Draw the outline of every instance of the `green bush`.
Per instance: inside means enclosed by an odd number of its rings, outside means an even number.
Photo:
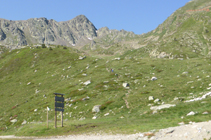
[[[42,44],[42,48],[46,48],[45,44]]]

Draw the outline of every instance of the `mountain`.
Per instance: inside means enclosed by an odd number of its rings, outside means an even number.
[[[93,32],[84,29],[82,25],[86,25],[84,18],[77,18],[64,23],[60,22],[55,24],[55,31],[51,25],[52,20],[39,19],[42,24],[34,24],[41,29],[34,29],[33,36],[39,38],[42,34],[45,41],[49,41],[51,30],[59,34],[61,28],[60,37],[65,34],[60,26],[56,27],[56,24],[64,26],[71,31],[72,39],[78,37],[73,43],[79,46],[68,47],[59,45],[48,45],[48,48],[43,46],[35,45],[26,46],[22,48],[11,50],[0,45],[0,135],[20,135],[35,136],[66,135],[91,132],[98,133],[110,133],[114,134],[119,133],[140,133],[152,130],[150,134],[145,135],[151,137],[156,131],[163,128],[196,122],[206,121],[210,119],[211,115],[211,89],[210,78],[211,74],[210,67],[211,61],[210,57],[211,21],[211,14],[210,10],[211,2],[208,0],[193,0],[181,8],[176,11],[154,30],[148,33],[141,35],[136,35],[132,32],[113,30],[104,27],[97,30],[90,24],[90,28]],[[23,22],[14,21],[8,21],[8,30],[1,28],[1,35],[2,43],[7,40],[13,42],[12,33],[23,42],[28,42],[27,32],[32,39],[32,36],[25,26],[11,30],[12,27],[20,27],[18,23],[23,24]],[[65,98],[64,117],[64,127],[54,128],[54,106],[55,95],[52,93],[63,93]],[[81,25],[81,32],[73,32],[72,26],[67,23],[72,22],[79,29],[77,25]],[[49,128],[46,128],[46,107],[51,108],[48,115],[49,119]],[[47,36],[41,31],[44,27],[48,28]],[[202,130],[210,137],[210,130],[206,129]],[[174,135],[174,131],[169,131],[166,135]],[[24,22],[28,23],[31,20],[38,22],[38,19],[31,19]],[[57,118],[61,118],[58,112]],[[198,135],[202,132],[197,130]],[[20,36],[25,36],[25,40]]]
[[[57,45],[74,46],[78,44],[80,42],[85,42],[96,37],[97,35],[95,26],[83,15],[79,15],[71,20],[63,22],[57,22],[54,20],[48,20],[45,18],[35,18],[29,19],[25,21],[14,21],[2,19],[0,19],[0,44],[10,46],[22,46],[34,44],[53,44]]]
[[[139,41],[139,44],[146,47],[148,52],[151,57],[163,57],[186,58],[202,56],[211,56],[211,45],[210,41],[211,31],[211,27],[210,23],[211,19],[211,2],[208,0],[193,0],[189,2],[184,6],[177,10],[173,13],[161,24],[154,30],[142,36]]]

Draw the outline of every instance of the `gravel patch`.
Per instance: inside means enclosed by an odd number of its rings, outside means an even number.
[[[211,121],[206,121],[208,122],[204,122],[196,123],[192,122],[192,123],[175,127],[170,127],[165,129],[161,129],[155,132],[151,132],[139,133],[127,135],[120,134],[116,135],[102,134],[93,134],[87,135],[89,134],[79,135],[74,135],[51,137],[45,137],[41,138],[33,137],[17,137],[12,135],[10,136],[0,136],[0,139],[24,139],[43,140],[207,140],[211,139]]]

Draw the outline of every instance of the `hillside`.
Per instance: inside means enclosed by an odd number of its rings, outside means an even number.
[[[174,12],[166,21],[151,32],[141,35],[136,35],[132,32],[111,30],[105,27],[97,30],[93,29],[93,34],[88,34],[94,36],[94,30],[97,35],[86,44],[70,47],[52,44],[44,45],[29,45],[22,48],[11,50],[3,46],[0,47],[0,107],[0,135],[6,135],[11,134],[15,135],[36,136],[63,135],[95,132],[116,133],[131,133],[144,132],[152,130],[157,131],[158,129],[196,122],[209,121],[211,116],[211,107],[210,96],[211,85],[210,78],[211,74],[210,67],[211,63],[210,56],[210,25],[208,24],[211,16],[209,10],[200,10],[209,8],[211,4],[208,0],[196,0],[188,3],[183,7]],[[59,127],[54,129],[54,93],[63,93],[65,98],[64,124],[63,128]],[[46,128],[46,107],[52,108],[49,112],[49,128]]]
[[[192,57],[205,56],[210,57],[211,53],[210,52],[211,48],[210,47],[210,26],[211,14],[210,10],[211,2],[208,0],[194,0],[189,2],[183,7],[182,7],[170,15],[166,21],[158,26],[156,29],[144,35],[139,42],[140,45],[146,46],[147,50],[151,57],[169,57],[182,58],[184,59]]]

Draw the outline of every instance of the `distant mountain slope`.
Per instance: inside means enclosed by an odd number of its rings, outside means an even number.
[[[200,56],[211,56],[211,45],[210,41],[211,37],[211,23],[210,25],[211,19],[211,2],[208,0],[194,0],[189,2],[183,7],[179,9],[169,16],[167,20],[166,20],[161,24],[154,30],[142,36],[139,40],[139,44],[146,47],[148,51],[152,57],[161,57],[163,53],[167,54],[162,56],[168,56],[179,58],[177,57],[186,58]]]
[[[14,21],[2,19],[0,19],[0,44],[5,45],[9,45],[20,46],[32,44],[56,44],[70,46],[74,46],[78,43],[83,41],[83,42],[91,39],[97,36],[96,31],[97,30],[93,24],[83,15],[80,15],[69,21],[61,22],[57,22],[54,20],[48,20],[45,18],[35,18],[29,19],[25,21]]]

